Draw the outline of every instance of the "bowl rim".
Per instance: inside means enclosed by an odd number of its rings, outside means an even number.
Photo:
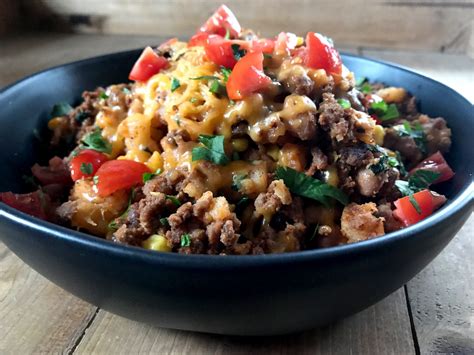
[[[83,247],[97,250],[102,252],[152,263],[166,264],[178,268],[187,268],[192,267],[209,270],[218,267],[222,269],[249,268],[257,266],[273,266],[279,264],[299,263],[336,257],[353,255],[388,247],[403,240],[413,237],[424,229],[434,228],[439,223],[450,218],[465,208],[474,208],[474,182],[472,178],[450,202],[432,215],[418,223],[395,232],[391,232],[379,237],[359,242],[325,248],[285,253],[254,255],[228,255],[224,256],[201,254],[194,254],[186,255],[175,253],[167,253],[152,251],[138,247],[119,244],[85,233],[64,227],[29,215],[0,202],[0,222],[14,224],[68,243],[77,243]],[[25,85],[31,79],[49,72],[66,67],[71,67],[96,61],[100,61],[119,56],[126,56],[139,52],[143,48],[137,48],[83,59],[59,65],[36,72],[12,83],[0,89],[0,96],[17,85]],[[450,87],[446,85],[403,66],[387,61],[341,52],[342,56],[376,63],[407,72],[428,82],[448,90],[472,107],[471,103],[462,95]]]

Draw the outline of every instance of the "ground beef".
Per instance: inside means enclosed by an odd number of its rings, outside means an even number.
[[[337,102],[332,94],[327,93],[323,95],[323,101],[319,108],[319,117],[318,122],[322,129],[329,132],[331,139],[335,139],[337,141],[341,141],[345,139],[348,135],[350,127],[348,122],[345,117],[345,110]]]
[[[422,126],[425,133],[426,141],[426,152],[428,156],[438,151],[445,153],[449,151],[451,144],[451,129],[447,125],[445,120],[440,117],[431,119],[425,115],[420,115],[419,120]]]
[[[292,203],[292,199],[291,194],[288,189],[284,184],[283,180],[276,180],[271,182],[266,193],[259,194],[255,201],[255,215],[258,217],[262,216],[265,218],[269,219],[284,205],[288,205]]]
[[[282,81],[282,83],[286,90],[290,93],[301,95],[311,96],[311,94],[314,88],[314,81],[304,72],[299,73],[294,73],[289,76],[286,80]]]
[[[312,160],[310,165],[306,172],[307,175],[312,176],[318,171],[324,170],[328,168],[328,157],[323,153],[321,149],[316,146],[315,146],[311,148],[311,152]]]
[[[315,113],[309,111],[304,113],[298,114],[295,118],[291,120],[285,121],[285,126],[288,132],[292,135],[302,140],[303,141],[307,141],[312,139],[316,136],[317,132],[317,122]]]
[[[423,154],[413,138],[410,136],[401,136],[397,130],[393,128],[388,128],[385,130],[384,143],[384,147],[400,153],[404,160],[404,162],[407,166],[408,169],[413,166],[417,163],[422,160]]]
[[[386,233],[392,232],[400,229],[404,227],[403,226],[401,222],[394,217],[392,209],[390,203],[383,203],[377,206],[378,212],[375,214],[379,217],[382,217],[384,220],[384,229]]]

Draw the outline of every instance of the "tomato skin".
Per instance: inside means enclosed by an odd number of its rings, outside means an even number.
[[[45,194],[38,190],[34,192],[23,194],[17,194],[10,192],[6,192],[0,193],[0,201],[13,208],[30,215],[44,220],[48,220],[48,216],[47,211],[49,210],[50,200],[49,196]]]
[[[209,60],[213,62],[218,65],[223,66],[227,68],[233,68],[237,62],[234,56],[233,51],[231,47],[233,43],[229,40],[227,40],[222,37],[218,35],[209,35],[205,49],[206,54]]]
[[[307,66],[315,69],[324,69],[327,73],[332,74],[332,73],[341,75],[342,71],[342,60],[338,52],[325,37],[318,33],[308,32],[306,39],[306,46],[307,48],[304,59]]]
[[[216,34],[224,37],[228,29],[231,38],[237,38],[241,31],[241,26],[236,17],[230,9],[225,5],[221,5],[214,13],[204,24],[198,31],[212,34]]]
[[[296,48],[297,42],[297,37],[295,34],[288,32],[281,32],[277,37],[276,41],[275,42],[275,50],[277,54],[284,54],[289,55],[291,51],[292,50]]]
[[[102,164],[95,175],[98,179],[97,184],[97,189],[99,197],[105,197],[119,190],[130,188],[134,186],[143,184],[143,174],[151,171],[147,166],[141,163],[129,160],[111,160]]]
[[[83,178],[88,177],[92,177],[97,171],[102,164],[110,159],[104,154],[94,150],[86,149],[81,151],[71,160],[70,165],[71,177],[73,181],[76,181]],[[81,169],[82,164],[92,164],[92,172],[89,174],[82,172]]]
[[[199,46],[203,46],[203,47],[207,46],[208,42],[208,39],[210,35],[207,33],[201,32],[203,33],[198,33],[192,36],[188,42],[188,47]]]
[[[253,40],[251,43],[249,50],[255,52],[261,52],[266,54],[270,54],[273,53],[275,46],[275,41],[270,39],[262,38],[264,39]]]
[[[32,173],[38,180],[42,185],[56,184],[70,185],[71,183],[70,173],[67,166],[61,158],[55,156],[49,160],[48,166],[41,166],[37,164],[33,165],[31,169]]]
[[[263,73],[263,54],[260,52],[253,52],[247,54],[238,61],[229,77],[226,87],[229,98],[233,100],[239,100],[253,93],[265,88],[271,83],[271,79]]]
[[[395,217],[399,220],[406,226],[412,225],[424,219],[430,215],[447,200],[445,197],[441,195],[435,194],[426,189],[413,194],[413,197],[418,203],[420,207],[421,213],[419,214],[411,202],[408,196],[403,197],[395,201],[394,204],[396,208],[393,213]]]
[[[438,151],[426,159],[421,162],[414,168],[410,172],[411,176],[415,171],[420,170],[427,170],[439,173],[442,175],[432,184],[443,182],[448,180],[452,178],[455,174],[444,158],[442,154]]]
[[[140,81],[147,81],[151,77],[156,74],[162,69],[167,68],[169,64],[166,58],[162,57],[155,53],[151,47],[146,47],[138,59],[135,63],[129,75],[129,80]]]

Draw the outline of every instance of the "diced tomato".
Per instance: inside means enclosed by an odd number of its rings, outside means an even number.
[[[61,158],[57,157],[53,157],[53,158],[49,160],[49,164],[47,167],[36,164],[31,168],[32,173],[36,179],[37,178],[41,185],[56,184],[62,184],[67,185],[72,183],[69,170],[67,166]]]
[[[50,204],[49,196],[38,190],[34,192],[30,193],[22,194],[17,194],[10,192],[6,192],[0,193],[0,201],[20,211],[28,214],[35,217],[46,220],[48,219],[47,211]]]
[[[253,52],[247,54],[241,59],[238,61],[229,77],[226,87],[229,98],[235,100],[239,100],[253,93],[261,90],[265,88],[271,83],[271,79],[263,73],[263,54],[260,52]]]
[[[92,177],[97,171],[102,164],[109,160],[107,155],[94,150],[86,149],[79,152],[78,155],[73,158],[70,163],[71,178],[74,181],[81,179],[85,177]],[[90,173],[86,172],[90,168]]]
[[[234,56],[232,48],[232,41],[224,39],[224,38],[218,35],[209,35],[205,47],[205,51],[208,59],[218,65],[223,66],[227,68],[233,68],[237,61]]]
[[[418,212],[408,196],[399,199],[394,202],[396,208],[393,213],[395,217],[399,220],[406,226],[412,225],[422,220],[430,215],[446,201],[446,198],[442,195],[437,194],[428,190],[423,190],[412,195],[414,199],[415,199],[419,206],[421,213]]]
[[[296,48],[297,42],[298,42],[297,37],[295,34],[287,32],[281,32],[277,37],[275,45],[275,49],[276,53],[281,54],[290,54],[290,51]]]
[[[227,31],[229,32],[230,38],[237,38],[241,31],[241,27],[237,19],[230,9],[226,5],[221,5],[218,9],[205,23],[198,31],[213,34],[217,34],[224,37]]]
[[[147,81],[151,77],[156,74],[162,69],[166,68],[169,64],[166,58],[162,57],[155,53],[151,47],[146,47],[138,59],[135,63],[129,75],[129,80],[140,81]]]
[[[199,46],[203,46],[203,47],[207,46],[208,42],[209,34],[207,33],[201,32],[203,33],[198,33],[192,36],[188,43],[188,47]]]
[[[97,183],[98,196],[104,197],[122,189],[127,189],[137,185],[141,185],[143,182],[143,174],[151,171],[147,166],[141,163],[129,160],[111,160],[113,161],[108,161],[101,165],[96,174],[98,180]]]
[[[410,175],[414,173],[415,171],[420,170],[427,170],[435,172],[441,174],[439,177],[434,183],[438,183],[446,181],[452,178],[455,174],[446,161],[441,153],[438,151],[426,159],[421,162],[414,168],[410,171]]]
[[[342,61],[338,52],[327,39],[327,38],[318,33],[308,32],[306,39],[306,44],[307,50],[305,54],[305,64],[309,67],[316,69],[324,69],[328,73],[342,74]]]
[[[269,54],[273,53],[275,46],[275,41],[270,39],[268,39],[262,38],[264,39],[253,40],[251,43],[250,47],[250,51],[259,52]]]

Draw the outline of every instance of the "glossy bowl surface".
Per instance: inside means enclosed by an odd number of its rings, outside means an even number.
[[[233,335],[267,335],[294,332],[325,324],[359,311],[378,301],[397,289],[413,277],[439,253],[453,237],[471,213],[473,208],[474,122],[472,105],[459,94],[442,84],[395,65],[350,55],[343,55],[344,63],[359,76],[405,88],[418,97],[422,113],[446,118],[453,133],[453,146],[447,159],[456,172],[455,178],[441,188],[450,200],[441,210],[415,226],[369,241],[326,249],[276,255],[250,256],[233,256],[181,255],[155,252],[119,245],[33,218],[0,203],[0,239],[15,253],[33,268],[68,291],[97,306],[126,317],[164,327]],[[1,170],[0,191],[25,191],[21,178],[33,163],[51,154],[37,138],[45,129],[51,107],[61,101],[78,104],[81,91],[127,81],[128,72],[141,51],[135,50],[98,57],[61,66],[35,74],[0,91],[0,152]]]

